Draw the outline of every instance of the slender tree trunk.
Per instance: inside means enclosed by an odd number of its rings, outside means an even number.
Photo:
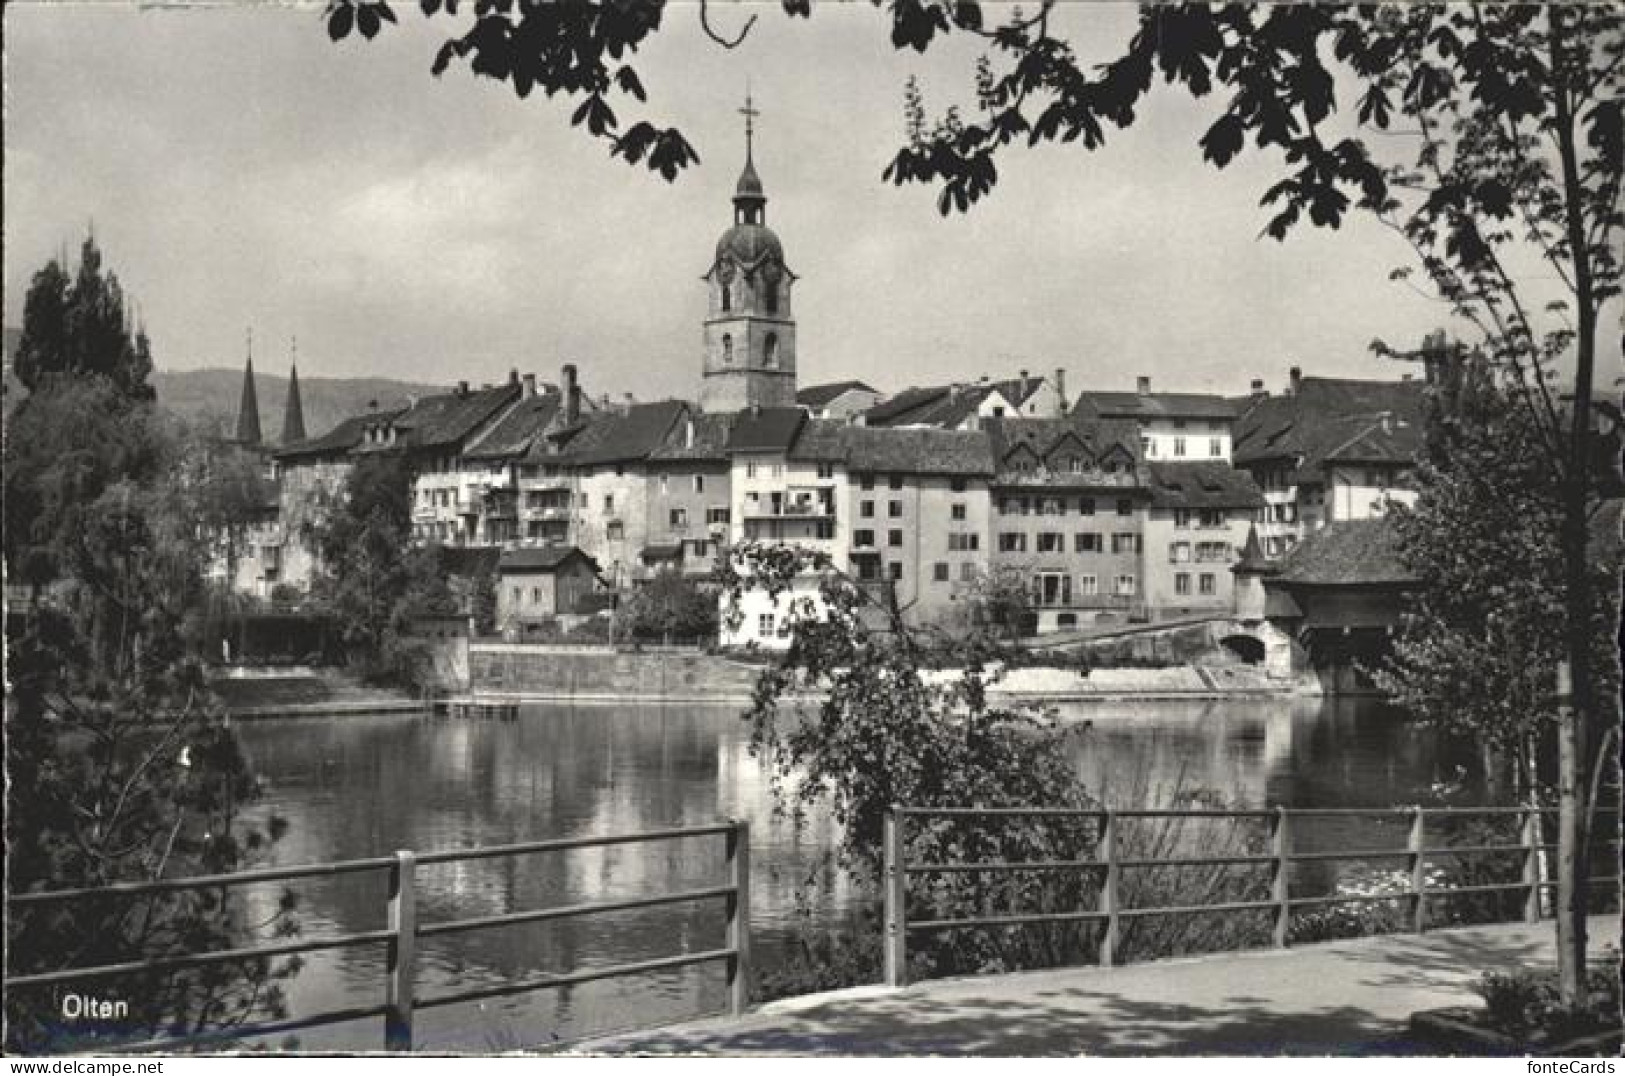
[[[1503,751],[1486,742],[1481,749],[1481,755],[1487,799],[1491,803],[1499,805],[1507,801],[1507,778],[1508,770],[1506,757]]]
[[[1588,557],[1592,390],[1597,312],[1586,240],[1582,183],[1575,142],[1575,115],[1563,72],[1570,58],[1565,55],[1568,12],[1548,9],[1554,82],[1555,128],[1563,177],[1567,234],[1573,261],[1577,324],[1577,357],[1573,406],[1565,451],[1562,549],[1564,554],[1567,663],[1572,677],[1572,694],[1559,702],[1559,858],[1557,932],[1560,987],[1564,1002],[1576,1006],[1584,1000],[1590,821],[1585,804],[1588,772],[1587,734],[1597,703],[1591,632],[1593,624]]]

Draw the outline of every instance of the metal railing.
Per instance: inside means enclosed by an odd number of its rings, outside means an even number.
[[[283,1034],[314,1027],[379,1016],[384,1017],[384,1044],[391,1051],[413,1050],[415,1013],[419,1010],[715,962],[725,962],[730,1013],[742,1014],[749,1002],[750,943],[749,822],[728,822],[604,837],[567,838],[473,849],[430,852],[399,851],[390,856],[80,889],[23,893],[6,897],[8,911],[78,900],[132,899],[162,893],[368,873],[387,874],[387,925],[385,929],[109,965],[65,969],[6,977],[8,992],[118,976],[182,971],[205,966],[373,945],[385,946],[384,999],[378,1004],[328,1010],[292,1019],[119,1044],[110,1048],[120,1052],[170,1049]],[[668,841],[722,835],[727,876],[723,884],[678,892],[425,923],[418,922],[416,872],[420,866],[583,849]],[[626,964],[544,975],[425,997],[417,996],[417,942],[421,939],[528,923],[719,899],[724,901],[725,935],[722,948],[677,954]]]
[[[1543,916],[1541,894],[1559,883],[1542,879],[1540,855],[1556,850],[1557,844],[1542,841],[1541,817],[1557,815],[1556,808],[1307,809],[1239,810],[1197,809],[1138,810],[1014,808],[964,808],[948,809],[893,807],[884,824],[884,979],[886,986],[906,986],[908,975],[908,934],[956,929],[1078,922],[1102,923],[1098,963],[1109,967],[1119,962],[1124,921],[1143,917],[1214,915],[1271,911],[1273,946],[1287,947],[1293,910],[1329,905],[1393,901],[1408,901],[1410,933],[1427,930],[1427,901],[1442,897],[1523,890],[1525,922],[1536,922]],[[1040,818],[1096,820],[1097,859],[1017,862],[909,862],[906,827],[910,819],[991,819]],[[990,874],[1032,872],[1094,872],[1102,878],[1095,908],[1045,912],[1010,910],[976,916],[910,921],[907,911],[909,875]],[[1122,824],[1127,819],[1231,819],[1262,821],[1268,826],[1269,854],[1259,855],[1124,858]],[[1218,867],[1222,866],[1267,866],[1270,872],[1269,899],[1208,904],[1128,907],[1123,904],[1125,871],[1167,867]],[[1292,896],[1289,888],[1290,868],[1297,863],[1403,859],[1407,865],[1408,887],[1401,893]],[[1403,849],[1358,849],[1346,851],[1293,851],[1293,820],[1337,817],[1401,818],[1408,821],[1407,843]],[[1428,858],[1508,854],[1522,854],[1522,873],[1518,882],[1430,888],[1425,868]],[[1511,844],[1427,846],[1427,819],[1520,816],[1520,841]],[[1616,876],[1590,877],[1590,885],[1619,884]],[[1595,838],[1592,845],[1620,846],[1617,838]],[[1606,807],[1596,813],[1618,817],[1618,808]]]

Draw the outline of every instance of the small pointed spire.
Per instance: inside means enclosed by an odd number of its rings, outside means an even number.
[[[1238,560],[1231,570],[1236,573],[1273,574],[1278,568],[1263,553],[1262,544],[1258,536],[1256,525],[1250,525],[1248,534],[1243,546]]]
[[[247,353],[244,378],[236,426],[236,442],[248,446],[258,446],[262,439],[255,382],[252,363],[252,328],[247,329]]]
[[[745,116],[745,128],[747,147],[746,161],[738,182],[734,199],[736,223],[765,224],[765,196],[761,180],[754,167],[753,156],[753,119],[761,114],[753,105],[753,100],[747,83],[747,93],[744,107],[738,111]]]
[[[285,446],[302,441],[306,438],[297,368],[297,340],[295,336],[292,341],[291,352],[289,383],[280,443]]]

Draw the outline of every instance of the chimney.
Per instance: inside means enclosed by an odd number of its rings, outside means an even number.
[[[523,375],[523,397],[528,398],[536,397],[537,389],[536,375],[533,373],[527,373]]]
[[[1302,373],[1301,368],[1297,366],[1292,366],[1289,371],[1289,387],[1288,391],[1289,395],[1295,396],[1299,393],[1301,386]]]
[[[978,382],[980,384],[985,384],[989,383],[990,379],[989,375],[984,374],[979,377]]]
[[[1255,396],[1267,394],[1265,388],[1264,380],[1260,378],[1253,378],[1250,384],[1250,393]]]
[[[957,401],[963,393],[965,387],[963,383],[955,382],[950,385],[949,394],[951,400]]]
[[[577,367],[573,364],[565,364],[562,368],[562,389],[564,401],[565,425],[572,425],[579,421],[581,398],[577,375]]]
[[[1381,429],[1385,434],[1392,433],[1392,413],[1387,411],[1383,411],[1380,416]]]
[[[1065,379],[1065,368],[1055,368],[1054,381],[1054,386],[1063,412],[1067,409],[1067,399]]]
[[[1018,371],[1019,375],[1019,382],[1023,391],[1025,391],[1029,376],[1029,370],[1024,368]]]
[[[1151,394],[1151,380],[1149,376],[1141,376],[1137,377],[1137,395],[1146,396]]]
[[[520,380],[519,377],[519,373],[516,368],[510,368],[510,372],[508,381],[509,385],[518,385]]]
[[[1401,374],[1401,381],[1407,383],[1412,381],[1414,375],[1410,372],[1405,372]]]
[[[469,382],[465,380],[460,380],[457,385],[456,395],[460,397],[468,395],[469,390]]]

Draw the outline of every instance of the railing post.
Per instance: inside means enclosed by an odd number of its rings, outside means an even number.
[[[726,837],[726,856],[730,879],[731,891],[726,903],[727,913],[726,943],[732,952],[728,959],[727,968],[730,1010],[734,1016],[744,1015],[749,1003],[750,957],[750,896],[749,823],[743,819],[734,822]]]
[[[1120,867],[1118,862],[1117,835],[1117,820],[1114,812],[1109,809],[1103,815],[1100,842],[1105,869],[1101,909],[1107,917],[1105,931],[1100,950],[1100,965],[1109,967],[1115,965],[1120,939],[1119,899],[1120,893]]]
[[[1524,816],[1523,831],[1524,854],[1522,880],[1527,889],[1524,912],[1525,923],[1536,923],[1541,919],[1542,893],[1540,871],[1540,849],[1542,833],[1541,821],[1538,809],[1528,808]]]
[[[901,809],[895,806],[887,813],[884,824],[884,914],[885,918],[884,959],[885,984],[890,987],[903,987],[907,980],[905,885],[904,817]]]
[[[1289,888],[1290,846],[1289,817],[1284,807],[1277,806],[1272,825],[1272,853],[1274,857],[1271,896],[1275,904],[1274,945],[1278,948],[1287,948],[1291,915],[1290,892]]]
[[[396,851],[396,863],[389,870],[388,929],[394,934],[387,947],[385,1037],[386,1049],[393,1051],[411,1051],[413,1047],[416,921],[415,898],[415,851]]]
[[[1408,845],[1411,867],[1411,895],[1414,933],[1424,933],[1426,928],[1425,811],[1419,806],[1413,809]]]

